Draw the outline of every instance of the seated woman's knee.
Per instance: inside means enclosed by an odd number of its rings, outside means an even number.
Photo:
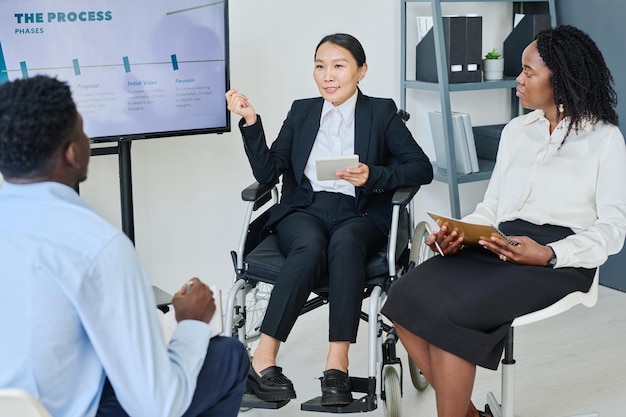
[[[357,235],[348,230],[340,230],[333,234],[328,245],[328,249],[329,253],[345,253],[347,257],[350,254],[357,254],[360,256],[366,256],[366,245]]]

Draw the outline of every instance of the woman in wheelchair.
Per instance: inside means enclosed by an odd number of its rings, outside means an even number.
[[[356,341],[367,257],[378,251],[387,240],[391,216],[391,198],[396,188],[430,183],[433,176],[431,163],[402,121],[392,100],[365,96],[356,86],[368,71],[364,51],[358,40],[347,34],[331,34],[322,39],[315,51],[313,76],[322,97],[294,101],[276,139],[268,149],[261,119],[246,96],[236,89],[229,90],[226,95],[229,110],[242,117],[239,126],[254,176],[260,184],[276,184],[282,174],[282,195],[280,203],[272,209],[267,226],[277,237],[281,251],[286,259],[274,286],[262,325],[260,342],[254,353],[247,385],[261,400],[274,401],[296,398],[293,384],[276,364],[278,345],[286,340],[303,306],[314,287],[319,286],[321,277],[328,275],[329,299],[329,350],[321,384],[323,405],[346,405],[352,402],[348,373],[348,353],[350,344]],[[338,170],[333,180],[320,180],[317,175],[316,160],[352,154],[358,155],[359,165]]]
[[[571,26],[559,26],[539,33],[522,54],[522,71],[517,78],[517,94],[523,107],[536,110],[511,120],[502,132],[495,168],[483,200],[465,220],[473,223],[498,225],[514,244],[496,236],[482,238],[478,245],[462,247],[463,238],[444,224],[425,241],[434,250],[436,241],[446,256],[436,256],[421,264],[393,284],[382,313],[391,319],[406,350],[436,391],[438,417],[470,417],[485,416],[470,402],[477,365],[495,370],[503,353],[504,340],[514,318],[547,307],[572,292],[589,290],[597,267],[622,248],[626,232],[626,189],[622,183],[626,175],[626,150],[623,137],[617,126],[616,99],[611,76],[600,51],[588,35]]]

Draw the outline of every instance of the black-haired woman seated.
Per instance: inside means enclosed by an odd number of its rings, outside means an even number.
[[[293,384],[276,364],[276,355],[280,341],[285,341],[313,288],[319,285],[320,278],[328,272],[329,279],[329,350],[321,384],[323,405],[346,405],[353,402],[348,374],[348,353],[350,344],[356,340],[365,276],[365,261],[386,243],[391,221],[391,200],[395,189],[429,183],[433,176],[431,163],[397,114],[393,100],[366,96],[356,87],[367,71],[365,53],[359,41],[351,35],[338,33],[324,37],[315,49],[313,77],[322,96],[294,101],[276,140],[268,149],[261,119],[245,95],[234,88],[226,93],[229,110],[242,117],[239,125],[253,173],[259,183],[276,184],[282,174],[282,200],[272,210],[267,226],[271,228],[286,259],[275,283],[262,325],[260,342],[254,353],[247,388],[263,400],[274,401],[296,398]],[[319,159],[358,154],[358,166],[338,171],[334,180],[318,179],[315,161]]]
[[[517,94],[523,106],[534,111],[514,119],[503,129],[494,170],[483,201],[463,220],[486,225],[495,224],[518,245],[513,245],[498,237],[484,238],[478,246],[463,246],[463,239],[445,225],[426,240],[434,251],[436,241],[445,255],[432,258],[399,279],[392,287],[382,312],[391,319],[405,348],[436,391],[438,417],[474,417],[482,415],[471,402],[476,365],[496,370],[503,351],[503,342],[513,320],[517,317],[547,307],[573,291],[588,291],[597,267],[622,248],[626,232],[626,151],[615,110],[616,94],[612,86],[612,77],[597,46],[587,34],[571,26],[559,26],[539,33],[522,54],[522,71],[517,78]]]

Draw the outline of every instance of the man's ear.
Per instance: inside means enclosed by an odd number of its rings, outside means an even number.
[[[81,169],[81,162],[79,157],[80,151],[78,148],[78,143],[75,141],[71,141],[66,144],[63,153],[63,157],[65,164],[66,164],[75,169]]]

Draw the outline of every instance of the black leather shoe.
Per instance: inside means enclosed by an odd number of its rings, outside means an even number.
[[[335,369],[331,369],[323,372],[323,377],[320,378],[321,382],[321,388],[322,392],[321,403],[324,406],[344,406],[352,403],[353,399],[350,387],[350,380],[347,372],[343,372]]]
[[[271,366],[261,371],[261,376],[258,376],[251,365],[247,380],[247,385],[246,389],[248,393],[254,393],[260,399],[264,401],[278,401],[296,399],[296,394],[292,383],[282,372],[282,368],[277,366]]]

